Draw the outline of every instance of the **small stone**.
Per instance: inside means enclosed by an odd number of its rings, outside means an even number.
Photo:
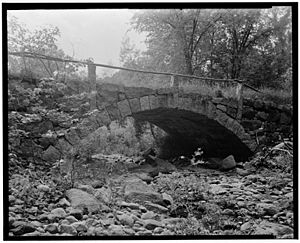
[[[123,215],[118,215],[117,218],[120,222],[121,224],[126,225],[133,226],[134,222],[134,220],[131,215],[125,214],[121,214]]]
[[[41,227],[42,227],[43,224],[41,222],[37,221],[33,221],[31,222],[36,228]]]
[[[66,219],[65,219],[61,221],[60,224],[70,225],[70,222]]]
[[[37,186],[37,189],[43,192],[50,192],[51,188],[50,190],[50,187],[46,185],[41,184]]]
[[[9,195],[9,203],[11,203],[15,202],[16,198],[12,195]]]
[[[73,226],[69,225],[68,225],[63,224],[59,226],[59,232],[62,233],[66,233],[72,235],[77,235],[77,231],[76,230]]]
[[[98,188],[102,188],[105,184],[105,182],[103,181],[98,180],[96,181],[95,181],[91,184],[93,188],[98,189]]]
[[[234,211],[230,209],[226,208],[228,209],[223,210],[222,214],[231,216],[235,215]]]
[[[148,212],[147,211],[146,207],[145,207],[141,205],[140,208],[139,206],[140,211],[144,213],[144,212]]]
[[[122,227],[123,226],[117,225],[110,225],[108,228],[109,231],[111,231],[112,235],[124,235],[125,233]]]
[[[50,213],[52,215],[58,218],[64,218],[66,215],[66,213],[64,209],[62,208],[57,208],[53,209]]]
[[[164,207],[160,205],[148,202],[147,201],[145,205],[147,209],[158,213],[164,213],[168,212],[168,208]]]
[[[63,206],[67,207],[70,207],[71,204],[70,203],[66,198],[62,198],[58,203],[58,207],[59,206],[65,207]]]
[[[70,225],[73,226],[77,231],[78,232],[87,232],[87,228],[84,224],[83,222],[76,222]]]
[[[135,231],[132,229],[128,228],[124,228],[123,231],[128,235],[135,235]]]
[[[158,227],[154,229],[153,232],[154,234],[158,234],[162,233],[164,229],[162,227]]]
[[[241,225],[240,229],[241,231],[245,231],[249,229],[251,229],[252,225],[252,223],[248,222],[244,223],[243,225]]]
[[[148,230],[143,230],[145,231],[140,231],[139,230],[138,235],[142,235],[151,236],[152,235],[152,231]]]
[[[24,201],[19,199],[16,199],[15,202],[16,205],[23,205],[24,203]]]
[[[141,217],[141,219],[145,220],[146,219],[154,219],[156,215],[153,211],[147,211],[147,212],[142,214]]]
[[[41,236],[41,233],[38,231],[34,231],[34,232],[24,234],[21,236]]]
[[[50,232],[52,234],[58,233],[58,231],[59,233],[58,228],[56,224],[50,224],[45,227],[45,231]]]
[[[124,201],[123,200],[120,204],[121,207],[127,207],[135,210],[139,210],[140,209],[140,205],[136,203],[128,203]]]
[[[156,228],[157,227],[162,227],[162,226],[161,222],[160,222],[156,220],[150,219],[146,219],[148,220],[144,220],[144,227],[147,229],[152,230]]]
[[[74,216],[76,219],[81,220],[83,216],[83,211],[80,209],[73,209],[70,211],[70,215]]]
[[[174,201],[173,200],[173,199],[170,195],[166,193],[162,193],[162,199],[164,203],[168,206],[168,205],[172,205]]]
[[[79,222],[78,221],[73,215],[70,215],[68,216],[64,219],[69,220],[67,221],[71,224],[75,222]]]

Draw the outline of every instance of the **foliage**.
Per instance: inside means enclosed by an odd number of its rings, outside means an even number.
[[[131,22],[132,28],[136,30],[147,34],[147,50],[143,52],[137,52],[127,39],[123,44],[121,59],[124,65],[137,68],[150,70],[191,74],[219,78],[243,79],[248,83],[257,87],[283,88],[290,92],[291,86],[287,85],[285,73],[291,68],[291,7],[274,7],[270,9],[230,9],[224,10],[198,9],[146,10],[137,11]],[[142,83],[147,86],[153,83],[162,87],[169,83],[169,79],[156,75],[147,75],[120,71],[113,76],[112,81],[138,85]],[[189,80],[181,79],[188,84]]]
[[[58,48],[57,41],[60,36],[60,32],[58,27],[51,26],[47,26],[31,31],[13,15],[8,15],[8,31],[7,35],[8,41],[8,52],[31,52],[51,56],[58,58],[72,59],[73,58],[65,54],[63,50]],[[81,65],[72,63],[67,63],[52,61],[41,59],[33,59],[22,57],[22,58],[9,55],[8,60],[8,69],[10,74],[17,75],[21,74],[23,77],[35,78],[47,77],[66,80],[66,75],[73,76]]]

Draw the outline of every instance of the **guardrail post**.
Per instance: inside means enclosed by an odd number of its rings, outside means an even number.
[[[88,81],[89,85],[90,99],[90,110],[92,110],[96,109],[96,96],[97,92],[96,87],[96,67],[91,61],[91,64],[88,64]]]
[[[179,84],[178,80],[176,76],[172,75],[171,77],[170,84],[171,87],[174,88],[178,89],[179,88]]]
[[[237,97],[238,104],[237,108],[237,112],[236,119],[239,121],[241,121],[242,117],[243,103],[243,84],[242,82],[238,82],[237,85],[236,93]]]

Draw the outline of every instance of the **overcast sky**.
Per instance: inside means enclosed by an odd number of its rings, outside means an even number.
[[[145,45],[143,44],[144,36],[132,31],[127,32],[130,27],[129,22],[134,13],[134,10],[123,9],[117,10],[106,9],[108,10],[22,10],[8,11],[8,13],[16,17],[30,29],[34,29],[39,26],[50,25],[56,26],[60,29],[61,37],[58,43],[59,47],[63,49],[67,54],[72,55],[73,49],[75,53],[75,58],[87,58],[92,57],[96,63],[107,63],[115,65],[120,65],[119,56],[122,40],[126,34],[134,44],[140,49],[144,49]]]

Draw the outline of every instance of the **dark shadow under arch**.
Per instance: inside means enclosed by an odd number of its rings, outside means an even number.
[[[189,154],[196,150],[199,146],[203,149],[205,157],[218,157],[223,158],[232,154],[238,162],[247,160],[252,154],[251,150],[232,132],[213,119],[211,119],[204,115],[189,111],[175,108],[157,108],[157,109],[142,111],[131,115],[138,121],[147,121],[161,128],[169,134],[169,138],[166,142],[170,144],[164,146],[166,150],[171,149],[172,153],[169,151],[162,151],[161,157],[167,158],[173,156]]]

